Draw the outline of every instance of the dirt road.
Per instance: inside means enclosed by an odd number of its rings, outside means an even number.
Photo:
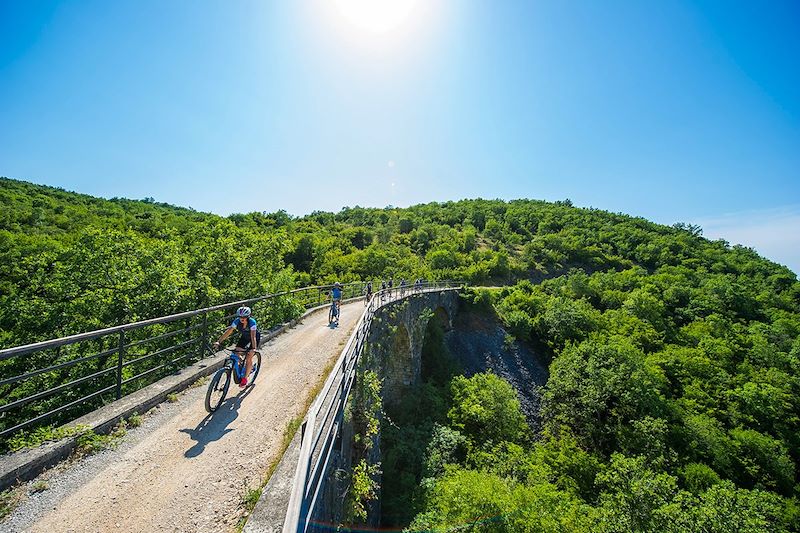
[[[30,524],[18,524],[19,529],[40,532],[139,532],[143,531],[214,532],[231,530],[241,515],[242,496],[246,488],[258,485],[265,471],[278,453],[284,429],[291,418],[300,413],[309,390],[319,379],[326,364],[338,355],[364,307],[360,302],[343,306],[339,328],[327,326],[327,313],[317,312],[299,325],[263,346],[264,365],[255,386],[241,392],[233,383],[230,397],[212,417],[204,409],[205,386],[192,389],[181,395],[177,403],[154,415],[152,420],[125,438],[133,441],[111,452],[96,475],[65,492],[58,501],[49,501],[47,509],[39,513]],[[80,463],[69,468],[82,468]]]

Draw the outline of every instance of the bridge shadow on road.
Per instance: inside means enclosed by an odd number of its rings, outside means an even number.
[[[197,457],[203,452],[207,444],[220,439],[230,432],[235,431],[228,427],[238,416],[238,410],[242,402],[252,391],[254,387],[248,387],[236,396],[228,399],[213,413],[206,415],[194,429],[182,429],[178,431],[188,434],[195,444],[184,453],[184,457]],[[232,384],[232,387],[237,385]]]

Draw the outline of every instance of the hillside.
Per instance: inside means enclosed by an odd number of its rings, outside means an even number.
[[[535,346],[551,363],[542,402],[542,432],[532,434],[507,383],[490,375],[436,377],[409,406],[427,416],[406,413],[415,442],[401,441],[408,457],[426,458],[393,506],[406,509],[404,517],[387,523],[429,529],[459,525],[481,516],[497,517],[487,528],[499,531],[550,530],[659,531],[797,530],[800,439],[800,284],[794,274],[749,249],[703,238],[693,226],[668,227],[625,215],[574,207],[568,202],[472,200],[380,209],[355,207],[294,218],[283,212],[238,214],[226,218],[148,201],[106,200],[1,178],[0,260],[0,346],[7,347],[301,285],[365,279],[454,278],[505,289],[470,293],[472,309],[497,316],[516,341]]]
[[[0,194],[4,207],[0,221],[0,260],[0,346],[8,347],[265,292],[280,287],[362,279],[401,278],[459,278],[474,284],[508,284],[523,279],[536,281],[566,273],[573,266],[587,272],[624,270],[638,266],[650,274],[663,267],[683,267],[695,272],[727,276],[748,287],[752,293],[797,300],[796,276],[789,270],[761,258],[749,249],[706,240],[690,232],[600,210],[574,208],[567,202],[469,200],[419,205],[404,209],[345,208],[338,213],[317,213],[295,219],[283,212],[239,214],[225,218],[150,201],[106,200],[0,177]],[[48,326],[43,329],[26,326],[34,319]]]

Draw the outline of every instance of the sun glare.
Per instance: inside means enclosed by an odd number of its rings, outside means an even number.
[[[350,24],[363,31],[378,34],[387,33],[397,29],[409,19],[418,4],[418,0],[334,0],[333,4],[340,15]]]

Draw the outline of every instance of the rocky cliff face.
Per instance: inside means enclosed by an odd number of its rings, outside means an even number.
[[[453,321],[453,328],[445,334],[446,345],[451,354],[462,366],[467,377],[480,372],[490,371],[510,382],[518,393],[522,409],[535,432],[540,429],[540,411],[541,391],[549,376],[545,358],[535,353],[530,347],[511,338],[496,318],[487,314],[466,311],[457,315]]]

